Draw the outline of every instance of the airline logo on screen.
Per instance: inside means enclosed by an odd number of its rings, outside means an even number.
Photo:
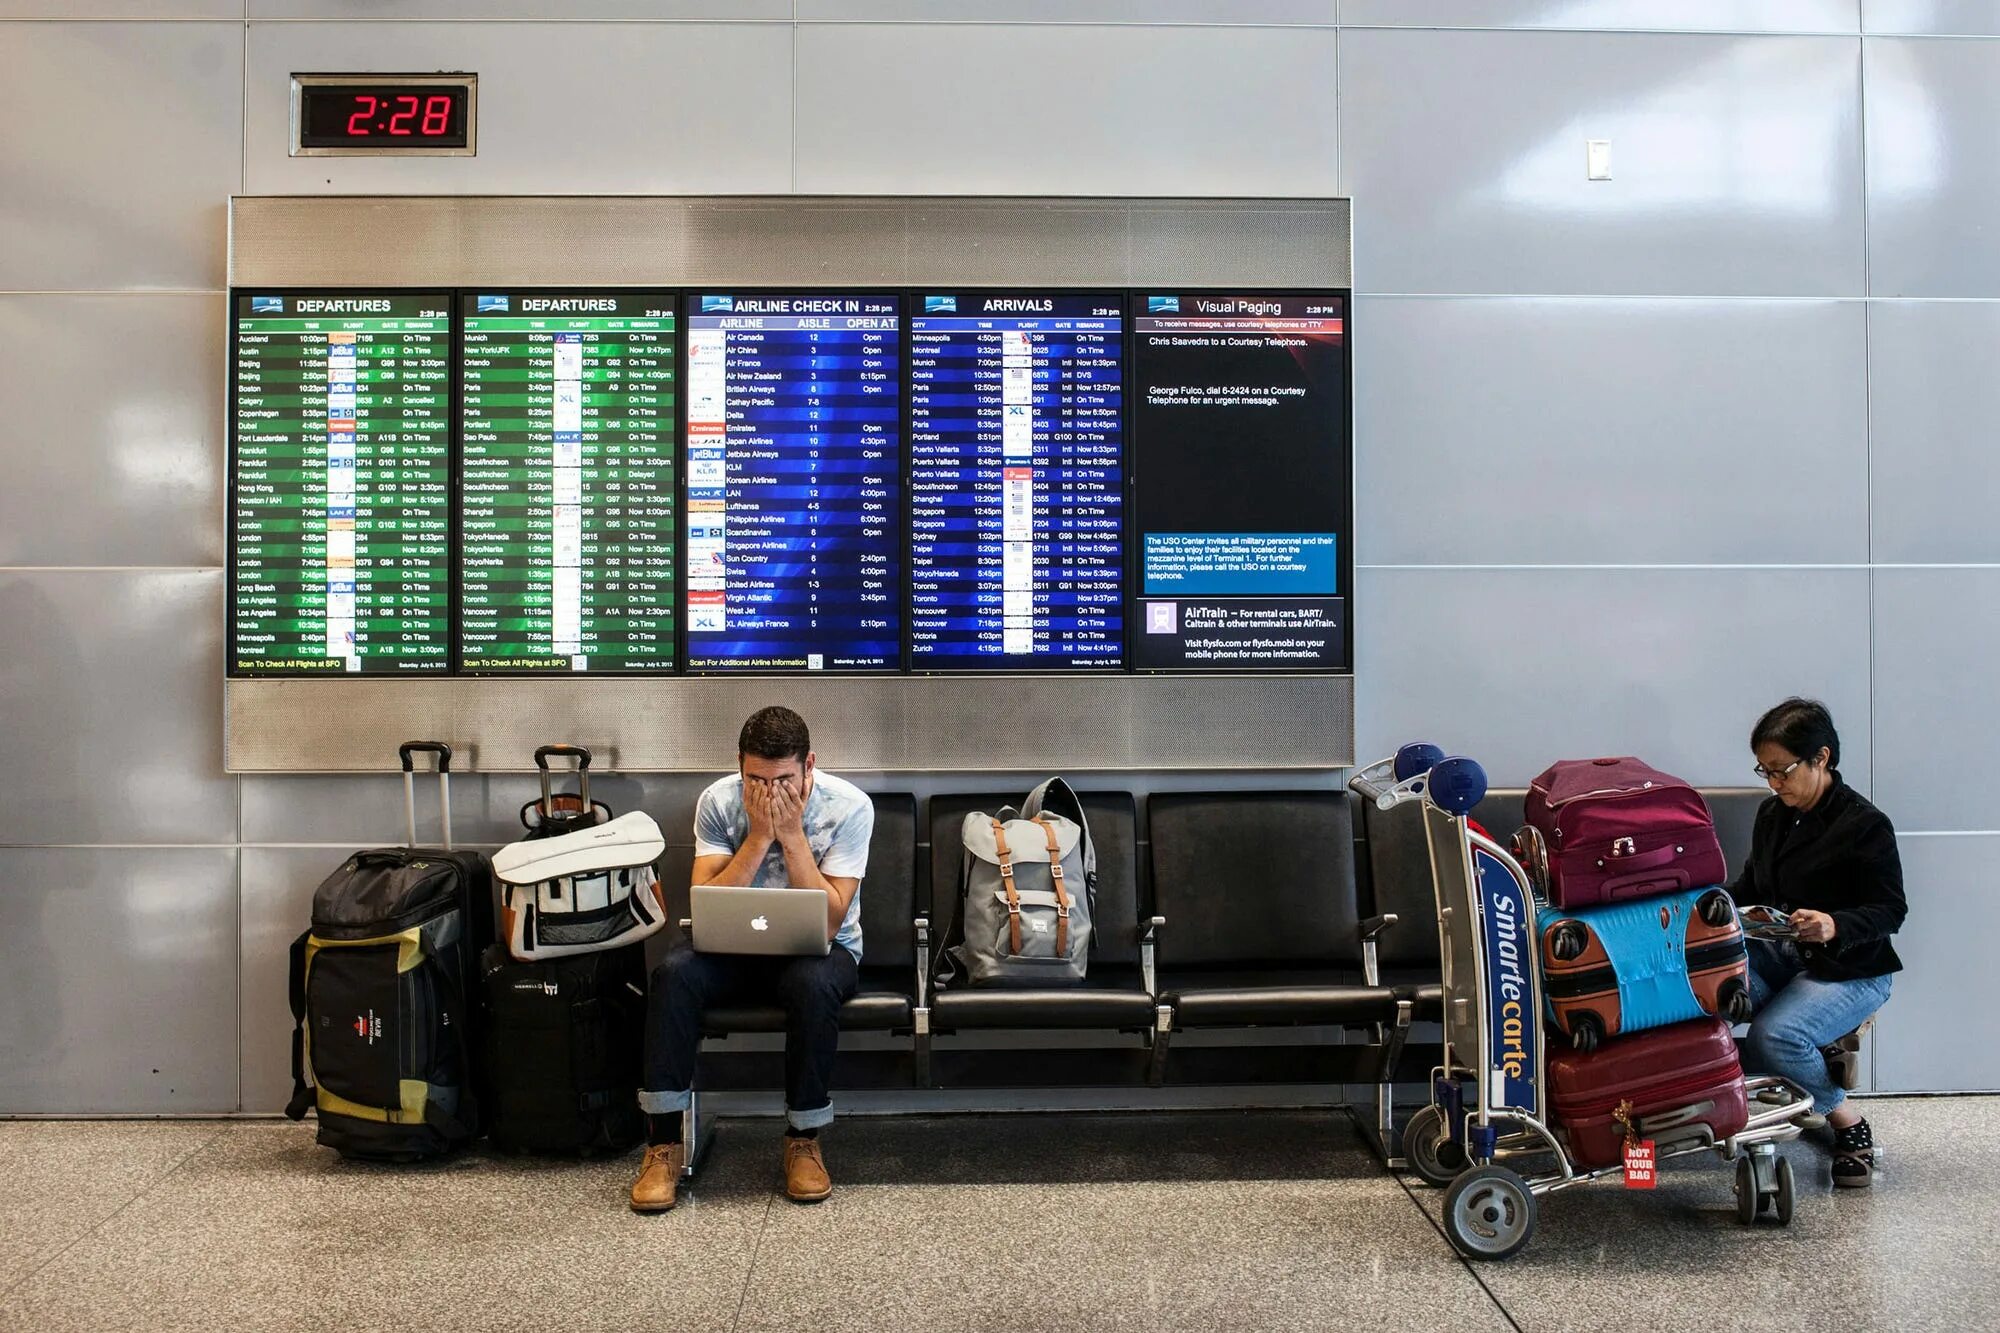
[[[282,314],[284,310],[284,298],[277,296],[252,296],[251,301],[251,311],[252,315],[269,314]]]
[[[955,296],[945,295],[926,295],[924,299],[924,310],[926,314],[953,313],[957,312],[957,301]]]
[[[510,311],[510,296],[503,294],[478,294],[476,300],[476,313],[482,314],[493,313],[506,313]]]
[[[1180,309],[1179,297],[1175,296],[1147,296],[1147,309],[1149,314],[1178,313]]]
[[[715,312],[732,312],[734,308],[734,300],[732,295],[711,295],[703,294],[700,299],[700,308],[703,314]]]

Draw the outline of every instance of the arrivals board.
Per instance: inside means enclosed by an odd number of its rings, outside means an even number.
[[[676,525],[676,313],[672,294],[625,291],[500,291],[461,293],[460,667],[469,672],[666,671],[675,667]]]
[[[1148,292],[1133,297],[1132,454],[1138,572],[1132,631],[1134,665],[1140,669],[1344,671],[1350,666],[1346,582],[1351,570],[1346,303],[1343,294],[1268,295]]]
[[[1013,293],[923,293],[909,327],[910,662],[913,669],[1117,668],[1123,665],[1123,616],[1122,297],[1068,292]]]
[[[228,667],[232,674],[410,673],[449,670],[451,379],[449,301],[443,293],[331,292],[235,293],[232,303],[231,467]]]
[[[901,665],[901,339],[899,297],[826,292],[803,294],[698,294],[688,303],[686,639],[689,670],[891,670]]]

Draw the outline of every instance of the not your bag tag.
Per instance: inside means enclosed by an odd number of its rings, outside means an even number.
[[[1655,1140],[1638,1138],[1629,1102],[1621,1102],[1613,1116],[1626,1130],[1623,1161],[1624,1184],[1627,1189],[1655,1189],[1657,1184]]]

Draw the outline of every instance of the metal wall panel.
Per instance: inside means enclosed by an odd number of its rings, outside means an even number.
[[[1993,245],[1991,223],[2000,206],[2000,42],[1972,39],[1868,39],[1866,47],[1869,249],[1871,291],[1880,296],[2000,297],[2000,248]]]
[[[2000,1088],[2000,1012],[1986,1002],[1984,988],[1973,981],[1991,974],[1993,941],[2000,932],[2000,898],[1993,893],[1994,867],[2000,856],[2000,836],[1901,837],[1898,842],[1910,912],[1894,943],[1906,969],[1894,978],[1891,999],[1879,1013],[1875,1034],[1875,1088],[1888,1092],[1949,1091]]]
[[[796,189],[817,192],[1237,196],[1322,196],[1335,193],[1335,33],[1331,30],[1233,28],[1221,44],[1213,31],[1195,27],[938,25],[803,25],[798,26]],[[939,96],[939,85],[916,71],[934,71],[949,84],[949,96]]]
[[[1340,287],[1350,284],[1349,205],[1347,200],[966,199],[893,197],[407,198],[239,198],[232,201],[230,281],[236,285],[570,283],[697,285],[712,283],[1077,283]]]
[[[0,290],[215,288],[221,286],[224,204],[241,182],[241,24],[138,24],[86,22],[10,24],[0,46],[0,171]]]
[[[1990,0],[1861,0],[1863,30],[1869,33],[1891,33],[1969,35],[2000,35],[2000,8]]]
[[[1342,0],[1342,24],[1409,27],[1529,28],[1799,33],[1854,32],[1858,29],[1857,0]]]
[[[796,16],[800,22],[957,22],[1039,24],[1118,23],[1264,25],[1332,25],[1336,19],[1337,0],[797,0]]]
[[[1995,448],[1993,424],[2000,416],[2000,302],[1877,302],[1869,306],[1870,413],[1872,442],[1868,475],[1874,558],[1887,563],[2000,563],[2000,525],[1994,522],[1994,498],[2000,495],[2000,449]]]
[[[289,1003],[289,948],[295,938],[311,923],[313,891],[341,863],[347,849],[329,848],[243,848],[240,947],[241,1110],[265,1114],[281,1111],[291,1095],[290,1040],[293,1027]]]
[[[241,20],[244,14],[244,0],[0,0],[0,19],[58,19],[81,20],[126,19],[167,20],[205,19],[214,20]]]
[[[400,775],[296,775],[256,774],[243,777],[243,840],[246,844],[323,843],[356,848],[402,842],[405,822]],[[522,836],[521,807],[539,795],[539,781],[529,774],[454,774],[451,790],[454,841],[460,844],[505,843]],[[709,781],[734,767],[733,754],[718,754],[712,771],[696,774],[619,774],[594,771],[591,794],[620,814],[639,809],[653,815],[672,836],[689,837],[695,800]],[[419,843],[433,846],[441,839],[435,778],[420,773],[415,785]],[[575,786],[566,777],[556,785],[559,791]]]
[[[1411,740],[1426,739],[1481,760],[1495,786],[1522,786],[1554,759],[1610,753],[1633,754],[1700,786],[1742,786],[1749,778],[1748,729],[1763,710],[1794,692],[1825,699],[1843,733],[1843,770],[1865,792],[1868,771],[1868,574],[1865,570],[1544,568],[1520,570],[1362,568],[1357,591],[1368,616],[1359,638],[1359,752],[1372,760]]]
[[[257,23],[250,28],[246,136],[247,190],[258,194],[385,193],[415,194],[718,193],[781,191],[791,187],[791,29],[771,24],[349,23]],[[476,71],[481,75],[477,156],[408,159],[289,157],[289,86],[292,72],[383,69]]]
[[[1865,563],[1868,553],[1867,385],[1863,303],[1517,298],[1362,298],[1356,309],[1355,390],[1358,558],[1366,564]]]
[[[180,1112],[233,1111],[238,1103],[237,982],[237,852],[232,848],[30,848],[0,847],[0,939],[5,941],[5,966],[0,966],[0,1113]]]
[[[224,413],[225,301],[219,294],[124,296],[0,296],[0,401],[8,405],[0,431],[0,456],[6,457],[7,485],[0,489],[0,565],[217,565],[223,560]]]
[[[556,736],[593,748],[604,768],[637,772],[711,772],[730,763],[742,718],[778,698],[812,720],[817,744],[851,768],[884,772],[1020,767],[1077,770],[1340,768],[1352,761],[1352,676],[804,677],[501,679],[474,682],[447,679],[233,680],[227,687],[226,767],[242,773],[381,772],[396,767],[390,738],[426,737],[450,742],[467,768],[490,772],[531,770],[533,748]]]
[[[1876,678],[1881,682],[1875,697],[1875,796],[1899,827],[1916,830],[2000,830],[2000,815],[1982,782],[1950,778],[1953,768],[2000,751],[2000,709],[1994,705],[1993,666],[2000,658],[2000,567],[1965,569],[1880,569],[1875,572],[1874,646]]]
[[[533,20],[549,24],[611,20],[618,21],[753,20],[789,22],[793,16],[790,0],[567,0],[558,8],[541,0],[397,0],[391,7],[380,0],[247,0],[250,19],[381,20],[386,16],[401,20],[504,21]]]
[[[0,655],[0,750],[9,757],[7,799],[0,803],[0,843],[227,843],[236,837],[236,782],[221,771],[222,571],[0,571],[0,626],[5,626],[5,650]]]
[[[1347,30],[1341,34],[1339,80],[1344,108],[1339,194],[1363,201],[1357,224],[1357,269],[1367,292],[1737,295],[1854,295],[1863,287],[1858,43],[1846,39],[1505,32]],[[1611,141],[1611,180],[1586,178],[1586,139]]]

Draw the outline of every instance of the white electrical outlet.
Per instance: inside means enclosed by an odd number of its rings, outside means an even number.
[[[1587,178],[1592,181],[1611,180],[1610,140],[1593,139],[1586,142],[1587,155]]]

